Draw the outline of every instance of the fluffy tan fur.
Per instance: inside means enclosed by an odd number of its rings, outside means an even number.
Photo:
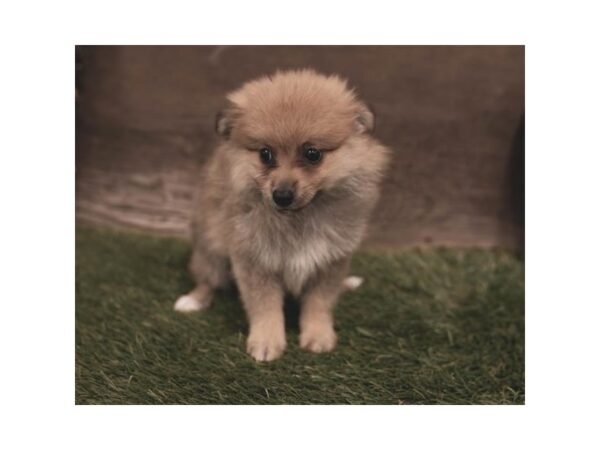
[[[333,316],[333,309],[346,277],[351,255],[362,239],[369,215],[378,198],[378,187],[388,160],[388,151],[370,135],[373,125],[373,115],[339,77],[322,75],[310,70],[281,72],[249,82],[228,95],[229,106],[218,118],[217,131],[224,137],[204,169],[193,219],[194,248],[189,268],[198,286],[176,302],[175,309],[182,311],[194,311],[209,307],[214,290],[228,281],[232,275],[237,283],[250,326],[246,349],[256,360],[267,361],[280,357],[286,345],[282,299],[287,291],[301,301],[300,332],[300,347],[316,352],[331,351],[336,345]],[[289,207],[279,208],[273,201],[273,190],[284,184],[293,188],[294,202]],[[323,157],[313,165],[302,158],[307,146],[318,149]],[[267,165],[261,160],[260,150],[266,147],[271,150],[275,164]]]

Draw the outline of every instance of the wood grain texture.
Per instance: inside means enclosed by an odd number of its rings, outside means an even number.
[[[193,187],[197,180],[197,169],[217,142],[213,130],[215,113],[222,107],[224,94],[249,79],[282,68],[312,67],[327,73],[338,73],[345,76],[377,113],[376,136],[395,151],[393,161],[365,246],[375,248],[398,248],[422,245],[522,247],[523,243],[524,151],[524,47],[377,46],[261,47],[150,46],[146,47],[78,47],[76,162],[76,219],[83,223],[187,237]]]

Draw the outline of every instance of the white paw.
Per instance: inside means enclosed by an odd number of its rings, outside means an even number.
[[[361,286],[364,281],[365,280],[361,277],[355,276],[350,276],[346,278],[345,278],[343,282],[343,287],[347,290],[354,290]]]
[[[175,302],[174,306],[174,310],[185,313],[195,312],[200,311],[207,308],[210,305],[190,295],[183,295]]]

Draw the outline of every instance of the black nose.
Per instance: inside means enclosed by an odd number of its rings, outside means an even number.
[[[278,206],[283,207],[287,207],[291,205],[294,199],[294,193],[292,189],[286,188],[280,188],[274,190],[272,196],[274,201]]]

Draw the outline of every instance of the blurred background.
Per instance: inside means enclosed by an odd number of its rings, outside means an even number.
[[[188,237],[192,195],[199,165],[206,160],[218,139],[214,132],[215,115],[224,104],[224,95],[249,79],[281,69],[311,67],[325,73],[336,73],[346,78],[376,113],[375,137],[393,150],[393,160],[364,248],[401,248],[421,246],[492,247],[521,250],[524,243],[524,46],[80,46],[76,48],[76,215],[78,223],[158,234]]]

